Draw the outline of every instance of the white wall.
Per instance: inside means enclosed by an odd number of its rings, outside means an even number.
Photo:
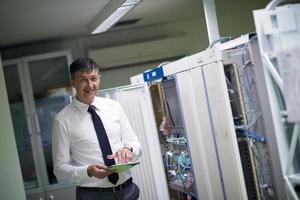
[[[25,194],[19,162],[18,157],[15,140],[13,127],[10,113],[9,106],[6,89],[5,82],[1,60],[0,57],[0,108],[1,112],[0,129],[1,130],[0,135],[0,157],[1,161],[0,174],[0,199],[15,200],[19,200],[26,199]]]
[[[221,1],[223,0],[217,1],[215,0],[216,4],[216,8],[218,19],[218,23],[221,36],[225,37],[226,36],[231,36],[234,38],[239,37],[240,35],[255,31],[254,21],[252,11],[258,9],[262,9],[266,7],[270,0],[253,0],[249,1],[231,0]]]
[[[139,42],[147,41],[159,38],[166,38],[181,35],[186,36],[187,40],[184,49],[186,50],[185,55],[189,55],[207,48],[208,43],[206,27],[204,19],[191,19],[185,21],[162,24],[140,28],[126,30],[115,32],[109,32],[104,34],[92,35],[72,39],[51,41],[22,46],[3,50],[3,56],[5,60],[18,57],[24,56],[68,49],[71,49],[74,58],[81,56],[88,56],[88,50],[134,43]],[[148,65],[144,65],[132,66],[126,69],[121,68],[110,70],[102,70],[103,76],[104,78],[106,73],[109,76],[102,80],[102,88],[108,88],[128,84],[130,76],[140,73],[147,69],[155,67],[154,63]]]

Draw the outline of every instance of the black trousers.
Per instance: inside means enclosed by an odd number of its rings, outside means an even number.
[[[138,200],[140,191],[139,190],[138,186],[134,183],[133,182],[125,188],[119,191],[114,191],[106,192],[108,191],[103,192],[97,191],[91,191],[85,190],[79,187],[76,188],[76,200]]]

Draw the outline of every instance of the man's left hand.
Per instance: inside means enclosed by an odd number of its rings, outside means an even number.
[[[108,155],[107,157],[108,159],[112,159],[116,158],[118,161],[118,163],[126,163],[132,160],[132,153],[127,147],[123,147],[125,148],[120,149],[115,153],[111,155]]]

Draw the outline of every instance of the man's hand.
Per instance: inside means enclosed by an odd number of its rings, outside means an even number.
[[[92,177],[93,176],[97,178],[102,179],[113,173],[113,171],[108,171],[106,166],[97,164],[93,165],[90,165],[87,169],[88,176]]]
[[[117,159],[119,163],[126,163],[132,160],[132,153],[127,147],[123,147],[125,148],[120,149],[115,153],[111,155],[108,155],[107,157],[108,159],[112,159],[116,158]]]

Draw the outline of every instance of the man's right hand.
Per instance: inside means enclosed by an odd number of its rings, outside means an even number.
[[[91,177],[93,176],[97,178],[102,179],[113,173],[112,171],[108,171],[106,166],[97,164],[93,165],[88,166],[87,171],[88,176]]]

